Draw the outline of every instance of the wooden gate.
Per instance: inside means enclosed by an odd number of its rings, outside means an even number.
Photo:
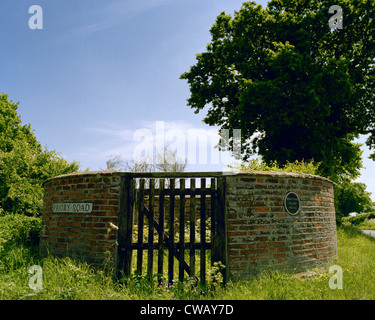
[[[221,262],[226,266],[226,240],[225,207],[225,177],[220,173],[126,173],[122,176],[118,225],[118,240],[115,275],[118,280],[123,276],[129,276],[134,272],[147,275],[150,279],[156,274],[166,277],[170,284],[177,277],[181,282],[186,276],[193,277],[199,277],[201,282],[206,283],[207,263]],[[228,273],[223,270],[224,282]],[[136,263],[132,264],[135,259]]]

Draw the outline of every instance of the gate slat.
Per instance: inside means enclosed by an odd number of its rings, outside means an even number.
[[[129,200],[130,202],[128,206],[127,230],[127,239],[126,243],[128,244],[132,244],[133,240],[134,222],[135,202],[136,198],[135,190],[136,192],[136,181],[137,180],[133,179],[130,181],[129,192]],[[127,266],[128,270],[128,275],[131,276],[132,264],[133,250],[128,250],[127,253],[127,258],[128,262]]]
[[[200,248],[201,253],[200,258],[200,278],[202,283],[206,283],[206,249],[205,247],[206,239],[206,198],[205,194],[201,194],[201,214],[200,218],[201,226],[201,250]],[[201,178],[201,189],[205,189],[206,187],[206,180],[205,178]]]
[[[175,214],[174,216],[175,202],[175,196],[172,194],[170,197],[170,202],[169,223],[169,247],[168,268],[168,283],[172,283],[174,276],[174,220]],[[175,179],[171,178],[173,179],[170,179],[170,189],[172,192],[175,188]]]
[[[138,202],[138,239],[137,243],[139,247],[138,246],[137,257],[137,271],[141,276],[142,272],[143,252],[142,244],[143,246],[144,220],[144,194],[145,180],[141,178],[140,183]]]
[[[152,278],[153,268],[153,259],[154,255],[153,255],[154,233],[154,203],[155,185],[155,181],[154,179],[150,179],[150,187],[149,204],[148,217],[149,223],[148,244],[149,242],[148,256],[148,260],[147,271],[148,277],[151,281]]]
[[[163,192],[165,183],[165,179],[160,179],[159,182],[159,225],[158,246],[158,274],[161,276],[163,273],[163,263],[164,231],[164,215],[165,217],[164,208],[164,196]]]
[[[215,242],[214,241],[214,238],[216,222],[216,216],[215,214],[217,197],[216,192],[211,194],[211,243]],[[211,178],[211,186],[210,188],[214,191],[216,191],[216,178]],[[214,250],[211,250],[211,264],[212,266],[214,262],[213,258],[213,254]]]
[[[195,231],[196,209],[196,199],[194,194],[192,194],[190,200],[190,217],[189,215],[190,223],[190,250],[189,255],[190,260],[190,272],[189,276],[191,277],[195,276]],[[190,181],[190,186],[191,190],[195,190],[195,182],[196,182],[195,178],[191,178]]]
[[[180,257],[179,262],[179,281],[183,281],[184,277],[184,270],[183,265],[184,259],[184,255],[185,249],[184,251],[185,237],[185,196],[181,194],[180,199],[180,217],[179,221],[180,225],[180,239],[179,254]],[[180,188],[181,190],[185,190],[185,179],[181,179],[180,182]]]

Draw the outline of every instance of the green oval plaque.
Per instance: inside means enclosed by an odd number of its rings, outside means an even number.
[[[288,213],[292,215],[294,215],[298,213],[300,209],[300,200],[297,195],[297,194],[293,192],[290,192],[286,195],[285,200],[285,207]]]

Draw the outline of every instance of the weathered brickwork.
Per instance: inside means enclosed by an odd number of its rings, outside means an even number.
[[[240,173],[227,175],[225,185],[225,211],[227,226],[227,266],[232,279],[248,278],[262,270],[279,269],[298,272],[327,265],[337,252],[337,248],[333,185],[331,181],[320,177],[308,175],[264,172]],[[119,206],[121,173],[114,171],[105,171],[101,172],[88,172],[57,177],[45,182],[44,205],[40,249],[42,254],[49,254],[74,257],[94,265],[102,265],[106,263],[113,263],[116,249],[117,232],[109,224],[117,225]],[[92,213],[52,213],[52,206],[56,203],[93,203]],[[285,210],[284,199],[288,192],[295,192],[300,200],[301,210],[295,215],[290,214]],[[155,197],[155,218],[158,218],[158,198]],[[188,196],[185,208],[190,208]],[[209,205],[208,201],[208,216],[210,216]]]
[[[263,270],[286,270],[294,272],[299,272],[327,265],[336,254],[337,250],[336,228],[334,202],[333,183],[323,178],[308,175],[265,173],[255,173],[251,174],[239,174],[227,177],[226,184],[226,199],[229,267],[231,278],[247,278]],[[300,199],[301,210],[296,215],[292,215],[287,212],[284,205],[284,198],[288,192],[295,192]]]
[[[45,184],[43,217],[42,218],[42,230],[40,246],[42,255],[49,253],[59,256],[71,256],[87,262],[94,265],[102,265],[107,261],[113,261],[117,237],[116,230],[110,228],[110,223],[117,224],[117,219],[119,206],[120,180],[120,176],[112,171],[96,173],[94,172],[63,176],[48,180]],[[93,203],[93,208],[91,213],[52,213],[52,205],[55,203]]]

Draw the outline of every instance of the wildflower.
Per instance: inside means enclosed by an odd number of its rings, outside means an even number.
[[[110,222],[109,224],[110,228],[117,230],[119,229],[117,226]]]

